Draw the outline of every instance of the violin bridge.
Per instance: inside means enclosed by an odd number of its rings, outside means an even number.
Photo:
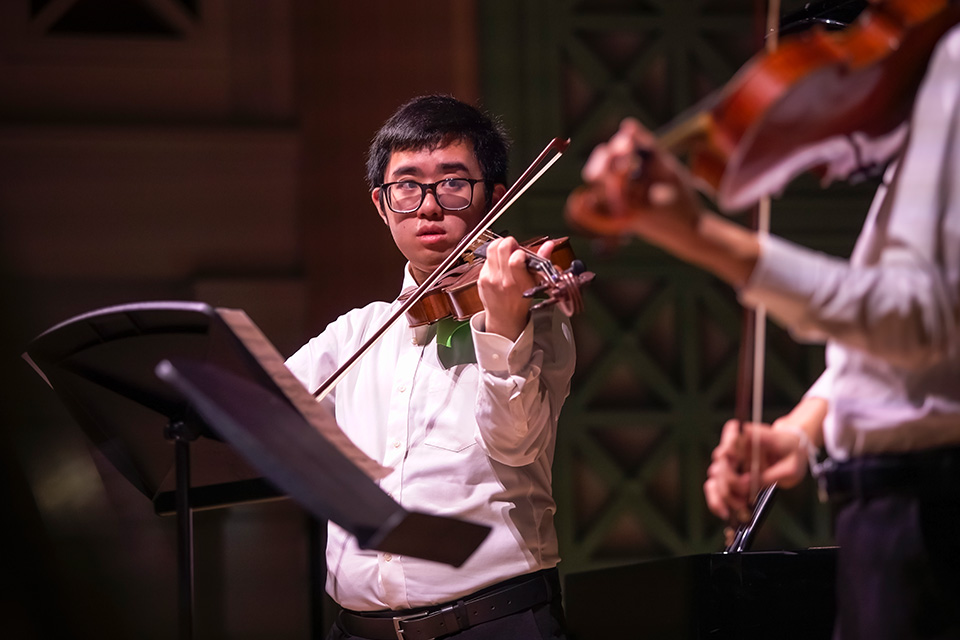
[[[479,255],[475,252],[481,247],[489,243],[490,239],[482,234],[481,236],[476,239],[465,248],[461,256],[464,261],[471,264],[478,259],[485,258],[485,255]]]

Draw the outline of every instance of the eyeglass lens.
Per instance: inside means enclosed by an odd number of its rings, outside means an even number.
[[[432,188],[439,205],[445,210],[461,210],[469,207],[472,201],[473,184],[470,180],[451,178],[433,184],[424,185],[415,181],[403,181],[387,185],[387,200],[390,208],[399,213],[407,213],[415,211],[421,206],[428,188]]]

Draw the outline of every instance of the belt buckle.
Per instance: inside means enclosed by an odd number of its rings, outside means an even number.
[[[451,625],[450,629],[442,633],[458,632],[470,627],[466,607],[466,603],[461,599],[455,603],[445,606],[435,611],[426,611],[422,613],[412,614],[404,616],[397,616],[392,618],[397,640],[407,640],[402,624],[405,622],[416,622],[436,616],[442,616],[446,622],[456,621],[456,629]],[[459,613],[463,618],[462,624],[456,614]],[[453,614],[453,620],[449,619],[447,614]]]
[[[405,640],[403,630],[400,623],[407,618],[405,617],[395,617],[391,620],[393,620],[394,629],[396,634],[397,640]]]
[[[402,622],[419,620],[431,615],[427,612],[423,613],[419,613],[393,617],[392,620],[397,639],[398,640],[405,640],[406,638],[404,631],[401,625]]]

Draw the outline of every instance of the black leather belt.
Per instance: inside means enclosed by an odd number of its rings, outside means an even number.
[[[556,568],[538,572],[525,578],[510,580],[499,586],[493,586],[454,602],[408,612],[357,612],[341,610],[337,623],[350,634],[374,640],[427,640],[459,631],[529,609],[535,606],[549,602],[558,591],[560,581]]]
[[[829,460],[817,478],[821,490],[832,501],[843,502],[855,499],[866,499],[898,493],[934,498],[960,498],[960,448],[924,450],[899,454],[867,456],[836,463]]]

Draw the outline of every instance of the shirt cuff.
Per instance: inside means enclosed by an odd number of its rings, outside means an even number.
[[[529,361],[532,354],[533,344],[533,334],[532,319],[528,319],[527,323],[516,342],[498,334],[486,332],[485,327],[485,312],[481,312],[473,316],[470,324],[478,363],[481,369],[503,377],[519,373]]]

